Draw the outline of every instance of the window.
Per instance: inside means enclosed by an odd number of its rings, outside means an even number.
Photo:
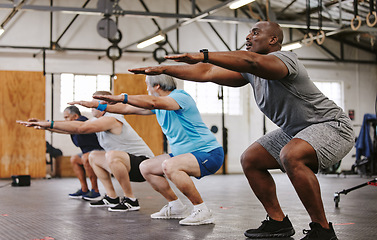
[[[206,114],[215,114],[222,113],[222,101],[218,99],[218,95],[220,90],[220,86],[216,84],[212,83],[200,83],[185,81],[184,84],[184,90],[192,96],[195,101],[200,112]],[[242,115],[242,107],[240,93],[240,88],[223,87],[224,103],[224,110],[225,114],[234,115]]]
[[[61,74],[61,87],[60,98],[61,102],[60,109],[62,113],[66,107],[68,102],[80,100],[88,100],[88,101],[92,100],[92,96],[95,91],[103,90],[104,91],[110,91],[110,75],[83,75],[65,74]],[[81,111],[89,113],[90,109],[81,106],[77,106]]]
[[[338,106],[344,109],[343,93],[342,88],[342,82],[336,81],[314,81],[314,84],[318,87],[321,92],[331,100],[335,102]]]

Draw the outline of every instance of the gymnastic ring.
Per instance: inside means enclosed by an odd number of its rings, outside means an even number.
[[[373,11],[372,14],[369,12],[366,18],[366,22],[369,27],[374,27],[372,26],[376,25],[377,21],[377,16],[376,11]],[[370,20],[370,16],[372,15],[374,16],[374,20],[371,24]]]
[[[351,29],[355,31],[359,29],[361,25],[361,20],[360,16],[357,15],[357,16],[352,19],[351,22]],[[355,28],[354,24],[354,21],[355,19],[358,20],[358,24]]]
[[[321,30],[317,32],[316,37],[316,42],[319,44],[317,45],[322,45],[324,43],[326,35],[325,34],[323,30]]]
[[[309,32],[310,33],[305,34],[303,41],[304,45],[306,46],[310,46],[312,45],[314,40],[313,35],[313,34]],[[310,39],[311,40],[307,40],[308,36]]]

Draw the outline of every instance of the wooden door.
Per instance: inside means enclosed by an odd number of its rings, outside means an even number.
[[[145,116],[135,115],[128,115],[124,117],[127,121],[135,130],[150,148],[155,155],[159,155],[163,153],[163,134],[159,125],[154,115]],[[126,93],[132,95],[148,94],[146,88],[147,88],[144,75],[126,74],[117,74],[117,79],[114,80],[114,94],[117,95],[122,93]]]
[[[38,130],[31,128],[27,128],[16,123],[16,120],[27,120],[28,118],[35,117],[41,119],[45,119],[45,78],[42,72],[0,71],[0,133],[0,178],[8,178],[14,175],[29,175],[35,178],[46,177],[46,153],[45,132],[42,130]]]

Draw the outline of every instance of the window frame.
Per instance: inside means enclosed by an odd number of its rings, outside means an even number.
[[[91,95],[96,91],[102,90],[107,91],[111,91],[111,75],[101,74],[84,74],[64,73],[60,73],[60,112],[63,112],[66,107],[68,106],[67,103],[72,101],[83,100],[92,101]],[[94,80],[95,77],[95,86],[91,86],[91,90],[87,93],[78,95],[76,90],[78,84],[75,84],[79,81],[87,81]],[[76,106],[83,112],[90,112],[90,109],[80,106]],[[64,86],[66,81],[70,81],[66,87]],[[104,84],[102,83],[108,80],[108,84]],[[80,87],[81,91],[84,87]],[[69,75],[71,75],[69,80]],[[89,86],[85,86],[86,88]],[[70,90],[66,90],[69,88]],[[89,83],[84,83],[87,84]]]

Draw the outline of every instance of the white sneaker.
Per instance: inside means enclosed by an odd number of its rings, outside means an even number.
[[[179,221],[179,224],[184,225],[197,225],[210,224],[214,224],[215,222],[215,221],[210,210],[205,210],[200,209],[192,211],[192,214],[186,218]]]
[[[158,212],[151,214],[151,218],[154,219],[182,219],[187,217],[190,213],[187,207],[185,206],[179,209],[174,208],[173,210],[172,207],[167,204]]]

